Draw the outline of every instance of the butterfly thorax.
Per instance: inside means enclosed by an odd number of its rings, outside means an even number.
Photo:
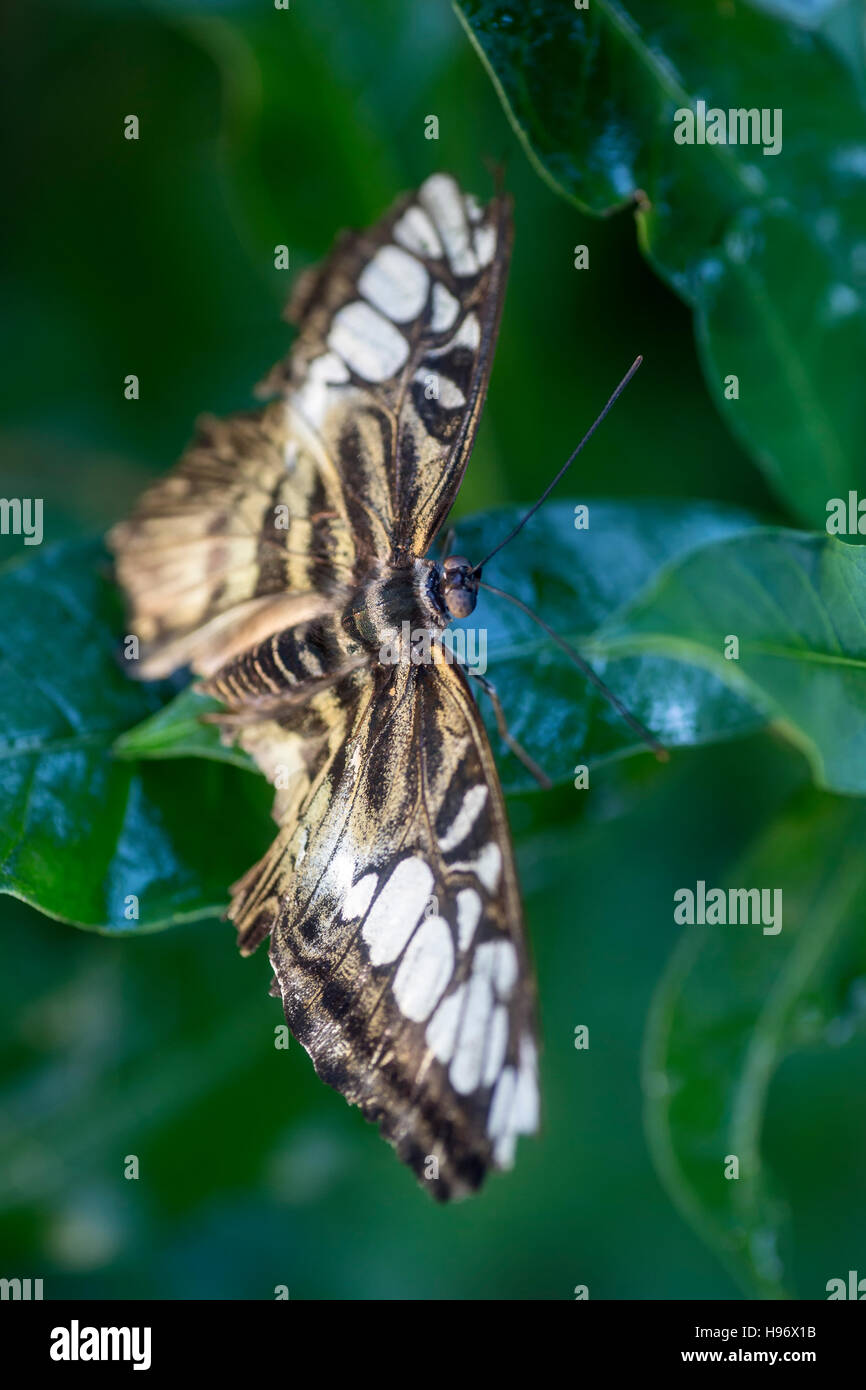
[[[388,662],[402,659],[401,652],[409,659],[409,646],[423,631],[435,639],[452,620],[443,600],[440,566],[428,560],[411,559],[404,564],[388,564],[372,575],[358,588],[347,606],[343,621],[344,628],[373,655]]]
[[[442,564],[422,559],[411,559],[402,564],[389,564],[369,578],[354,594],[344,617],[344,628],[372,652],[387,651],[386,661],[396,660],[392,652],[417,643],[423,633],[434,639],[455,619],[469,616],[476,604],[479,580],[468,560],[461,556],[450,556]]]

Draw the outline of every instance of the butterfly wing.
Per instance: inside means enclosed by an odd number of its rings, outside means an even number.
[[[498,197],[483,209],[447,175],[434,175],[368,232],[343,234],[325,264],[302,279],[288,310],[301,329],[288,360],[273,370],[263,390],[282,395],[262,411],[200,421],[198,436],[174,470],[144,494],[131,518],[113,528],[107,539],[129,602],[130,626],[142,645],[136,675],[154,679],[186,664],[205,676],[271,633],[335,610],[371,562],[426,551],[458,492],[483,403],[498,327],[511,244],[510,202]]]
[[[277,402],[262,410],[220,419],[205,417],[199,422],[197,436],[175,469],[143,494],[130,519],[115,526],[106,538],[128,600],[131,630],[141,639],[141,657],[135,674],[146,679],[164,676],[183,664],[206,676],[271,633],[333,610],[349,591],[357,563],[357,546],[342,516],[338,484],[293,437],[285,405]]]
[[[402,198],[378,224],[363,233],[345,232],[325,263],[301,279],[286,312],[301,330],[288,359],[273,371],[260,390],[285,394],[299,438],[310,439],[346,482],[347,519],[362,545],[383,560],[401,554],[424,555],[456,497],[474,439],[486,392],[504,294],[512,239],[510,199],[498,196],[483,208],[447,175],[435,174],[413,195]]]
[[[362,1109],[440,1200],[476,1189],[490,1167],[509,1167],[517,1135],[534,1131],[538,1120],[534,993],[504,806],[486,735],[463,673],[436,648],[432,665],[373,669],[357,688],[354,725],[314,782],[304,804],[260,864],[241,883],[229,911],[243,938],[271,929],[270,957],[290,1027],[312,1057],[319,1075]]]

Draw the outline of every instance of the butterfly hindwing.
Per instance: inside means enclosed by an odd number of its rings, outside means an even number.
[[[261,916],[273,914],[270,955],[288,1021],[324,1079],[363,1109],[440,1199],[475,1189],[490,1166],[508,1166],[517,1135],[537,1127],[534,997],[504,806],[487,741],[464,676],[440,656],[430,666],[379,671],[359,703],[354,727],[320,777],[278,848],[244,881],[229,910],[244,935]],[[275,896],[273,875],[291,864]]]

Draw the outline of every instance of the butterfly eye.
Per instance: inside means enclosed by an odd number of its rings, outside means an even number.
[[[462,556],[450,556],[443,562],[443,597],[449,613],[453,619],[461,619],[469,616],[474,610],[477,600],[479,577],[473,572],[473,568],[469,560]]]

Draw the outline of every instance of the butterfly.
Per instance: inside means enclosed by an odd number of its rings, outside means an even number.
[[[444,1200],[478,1189],[489,1170],[511,1166],[517,1139],[539,1127],[536,1000],[508,822],[492,753],[467,675],[440,640],[449,623],[474,610],[480,575],[464,557],[426,558],[458,493],[485,399],[513,241],[510,199],[500,194],[483,207],[448,175],[435,173],[368,231],[342,233],[323,264],[300,277],[286,312],[299,329],[290,353],[259,387],[267,405],[223,420],[206,417],[175,470],[151,487],[108,538],[142,654],[136,675],[151,680],[188,666],[200,679],[199,690],[222,701],[221,736],[243,747],[275,786],[276,839],[262,859],[233,888],[229,913],[244,955],[268,938],[274,981],[290,1029],[310,1054],[318,1074],[374,1122],[435,1197]]]

